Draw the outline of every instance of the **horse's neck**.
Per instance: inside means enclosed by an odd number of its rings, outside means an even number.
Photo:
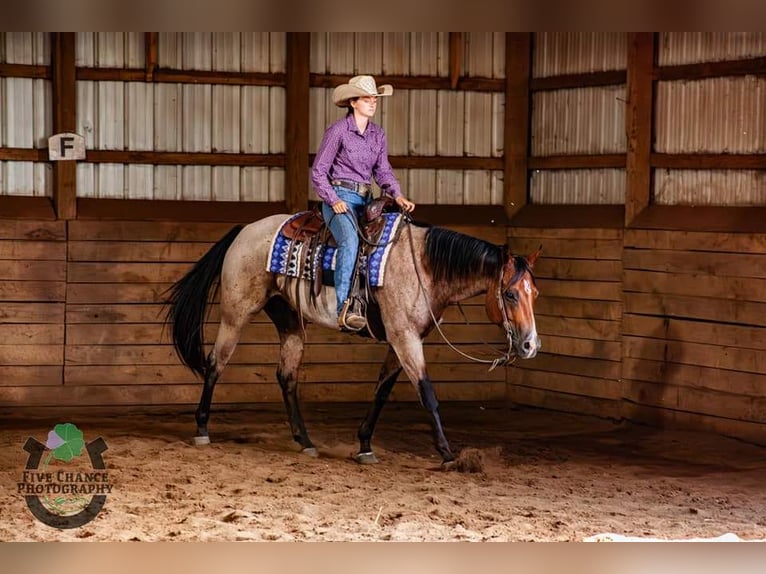
[[[455,303],[487,292],[489,282],[488,278],[479,276],[469,281],[454,282],[446,287],[444,295],[447,297],[447,303]]]

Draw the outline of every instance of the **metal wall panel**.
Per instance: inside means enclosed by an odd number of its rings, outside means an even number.
[[[436,103],[437,97],[437,92],[433,90],[410,90],[410,103],[409,117],[410,121],[409,132],[409,153],[413,155],[435,155],[436,151],[437,131]]]
[[[470,129],[470,122],[466,116],[466,99],[476,94],[466,94],[460,91],[437,91],[437,114],[436,135],[437,139],[436,154],[443,156],[462,156],[464,152],[464,146],[467,139],[466,131]]]
[[[212,69],[219,71],[240,71],[241,67],[242,57],[241,53],[242,39],[239,32],[216,32],[212,34],[213,63],[212,61]]]
[[[34,148],[33,103],[33,80],[29,78],[9,78],[4,78],[5,88],[4,108],[0,111],[4,116],[4,133],[3,144],[9,147]]]
[[[191,70],[212,70],[212,33],[208,32],[183,32],[181,35],[181,50],[182,58],[181,65],[182,69]]]
[[[77,81],[76,89],[77,99],[76,124],[76,132],[85,137],[85,145],[86,149],[97,149],[96,140],[95,141],[97,124],[96,115],[96,82],[90,81]]]
[[[464,204],[463,181],[463,172],[454,170],[440,170],[437,170],[436,185],[437,183],[436,195],[436,203],[441,204]]]
[[[129,199],[152,199],[154,196],[154,166],[145,164],[133,164],[125,166],[124,174],[125,180],[125,197]]]
[[[83,197],[92,198],[97,197],[97,188],[95,175],[97,166],[99,164],[95,164],[83,162],[77,162],[76,167],[76,189],[77,197]]]
[[[77,32],[75,39],[75,62],[77,66],[109,68],[143,68],[145,64],[145,33],[141,32]]]
[[[104,81],[96,83],[97,120],[95,139],[98,149],[109,150],[124,150],[125,114],[125,103],[124,99],[125,89],[125,82]]]
[[[158,32],[157,50],[158,54],[157,58],[158,62],[158,67],[172,69],[182,69],[182,45],[181,34],[177,32]]]
[[[44,32],[4,32],[2,38],[2,47],[0,50],[0,62],[15,64],[38,65],[50,65],[51,61],[50,56],[51,47],[50,42],[50,33]]]
[[[241,68],[243,72],[269,72],[269,63],[270,41],[268,33],[258,32],[241,32]]]
[[[286,119],[286,92],[284,88],[278,87],[269,87],[269,95],[270,109],[268,118],[269,120],[269,149],[270,153],[284,153],[285,149]]]
[[[39,162],[4,161],[0,163],[0,195],[29,196],[52,196],[52,169],[48,164]]]
[[[182,150],[181,139],[183,120],[183,85],[177,84],[158,83],[155,88],[154,111],[154,151],[178,151]]]
[[[236,166],[216,166],[212,168],[212,199],[216,201],[240,201],[240,172],[241,168]]]
[[[491,32],[469,32],[464,34],[464,52],[462,64],[463,75],[470,77],[492,77],[494,69],[494,34]]]
[[[536,92],[533,97],[532,132],[532,155],[536,156],[581,154],[624,153],[627,148],[625,125],[625,85]]]
[[[491,204],[492,196],[491,170],[466,170],[463,174],[463,192],[462,203],[469,205],[487,205]]]
[[[103,198],[125,198],[125,166],[122,164],[115,164],[103,163],[96,166],[96,179],[97,193],[96,197]]]
[[[269,119],[271,110],[270,95],[270,88],[258,86],[243,86],[242,91],[242,121],[241,125],[242,143],[242,151],[246,153],[269,153],[270,129]]]
[[[286,72],[287,65],[286,42],[286,32],[269,32],[270,48],[270,66],[269,71],[275,73],[279,72],[282,73]]]
[[[506,65],[506,32],[493,32],[493,54],[492,77],[497,78],[506,78],[506,73],[505,69]]]
[[[505,119],[505,94],[492,94],[492,122],[491,131],[492,129],[491,154],[492,157],[502,157],[504,154],[504,141]]]
[[[348,32],[337,32],[327,34],[327,64],[328,72],[332,74],[347,74],[351,76],[355,75],[354,61],[355,59],[355,34]]]
[[[182,199],[182,176],[183,178],[182,166],[155,166],[154,171],[154,177],[153,198],[163,200],[178,200]]]
[[[656,94],[655,133],[655,148],[659,153],[766,153],[766,77],[745,76],[741,77],[725,77],[693,81],[658,82]]]
[[[752,58],[766,56],[766,32],[664,32],[659,34],[658,55],[658,62],[660,66],[686,64],[713,61],[722,61]]]
[[[766,205],[766,170],[679,170],[658,169],[654,171],[654,200],[657,205],[684,205],[731,206]]]
[[[240,152],[241,101],[241,86],[213,85],[212,90],[212,152]]]
[[[530,199],[532,204],[624,204],[626,183],[626,171],[622,169],[579,169],[575,170],[533,170],[530,185]]]
[[[416,75],[438,76],[440,71],[439,66],[439,58],[448,58],[448,45],[442,38],[440,33],[434,32],[413,32],[410,36],[410,74]]]
[[[269,185],[268,189],[269,197],[268,195],[269,201],[273,202],[285,200],[285,173],[283,168],[269,168]]]
[[[328,57],[327,59],[328,32],[312,32],[310,35],[310,72],[314,73],[323,74],[328,73]]]
[[[403,193],[416,203],[433,204],[437,203],[436,188],[436,170],[430,169],[410,169],[408,172],[409,185]]]
[[[183,112],[182,143],[182,150],[188,152],[211,152],[212,100],[212,86],[208,84],[197,85],[185,84],[182,87],[182,108]],[[183,180],[186,181],[186,174]]]
[[[491,199],[490,201],[492,205],[504,205],[504,172],[499,170],[491,171]]]
[[[379,99],[379,111],[374,121],[379,122],[385,131],[388,143],[388,151],[390,155],[407,155],[408,151],[409,99],[409,90],[395,90],[391,97],[383,98]]]
[[[269,168],[265,167],[243,167],[241,173],[240,201],[269,201]]]
[[[379,75],[382,71],[383,50],[382,49],[383,37],[382,33],[377,32],[371,33],[359,33],[355,34],[354,56],[354,69],[356,73],[368,75]]]
[[[52,91],[52,82],[48,80],[37,79],[33,81],[33,99],[32,103],[33,113],[33,147],[40,149],[46,149],[48,137],[53,133],[53,114]]]
[[[189,200],[208,200],[212,199],[212,166],[182,166],[182,199]]]
[[[405,32],[385,32],[382,38],[382,69],[384,74],[389,75],[409,75],[410,71],[410,34]]]
[[[127,82],[125,86],[125,115],[126,147],[130,150],[145,151],[152,150],[154,145],[154,99],[155,85],[150,83],[136,82]]]
[[[464,152],[465,156],[482,157],[491,156],[492,142],[492,127],[493,123],[492,110],[492,94],[488,93],[471,92],[466,94],[465,101],[466,106],[465,117],[465,129]]]
[[[538,77],[612,70],[627,69],[627,33],[619,32],[541,32],[534,34],[534,43],[532,73],[533,77]]]

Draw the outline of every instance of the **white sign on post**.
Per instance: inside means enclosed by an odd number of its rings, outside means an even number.
[[[83,136],[75,133],[59,133],[49,137],[48,141],[49,161],[74,160],[78,160],[85,159],[85,140]]]

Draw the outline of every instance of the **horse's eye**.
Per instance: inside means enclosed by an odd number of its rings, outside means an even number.
[[[504,292],[504,298],[509,301],[515,304],[518,300],[517,294],[513,291],[508,290]]]

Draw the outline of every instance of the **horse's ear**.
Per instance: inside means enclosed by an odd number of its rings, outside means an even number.
[[[540,245],[536,251],[531,254],[527,257],[527,261],[530,267],[533,267],[535,262],[541,254],[542,252],[542,245]]]

